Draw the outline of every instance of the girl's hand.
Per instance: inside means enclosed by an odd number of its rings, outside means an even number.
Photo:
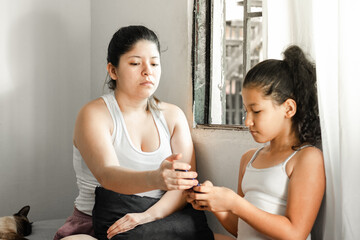
[[[207,210],[213,212],[217,212],[230,211],[231,207],[234,202],[235,197],[238,196],[236,193],[229,189],[224,187],[218,187],[214,186],[210,181],[205,181],[201,186],[197,186],[193,187],[193,190],[188,190],[187,193],[187,199],[186,197],[187,202],[191,203],[194,209],[201,210]]]
[[[159,189],[166,190],[166,191],[171,190],[182,190],[189,189],[198,184],[198,182],[196,179],[197,173],[193,171],[187,171],[191,168],[190,164],[178,161],[176,161],[182,158],[182,154],[173,154],[163,161],[160,166],[156,173],[158,179],[158,183]]]
[[[125,216],[118,220],[111,226],[109,228],[107,231],[107,238],[110,239],[116,235],[130,230],[134,228],[139,225],[147,223],[155,220],[154,218],[150,216],[151,215],[145,212],[141,212],[143,213],[130,213],[125,215]]]

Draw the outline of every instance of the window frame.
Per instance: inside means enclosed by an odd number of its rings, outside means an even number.
[[[226,112],[225,75],[224,71],[225,63],[224,51],[225,47],[225,0],[194,0],[193,21],[192,71],[193,87],[193,124],[194,128],[209,129],[236,130],[243,131],[249,129],[244,125],[232,125],[212,122],[225,122]],[[249,29],[251,17],[262,17],[262,12],[250,12],[250,0],[244,0],[243,3],[247,8],[244,7],[244,36],[243,49],[245,49],[243,56],[243,61],[245,64],[243,71],[244,77],[250,66],[250,55],[249,48],[250,42],[247,36],[249,36]],[[224,46],[222,48],[212,46]]]

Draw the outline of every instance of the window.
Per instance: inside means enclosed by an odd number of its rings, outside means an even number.
[[[194,116],[195,124],[205,125],[206,126],[212,125],[233,126],[242,126],[244,123],[244,113],[241,94],[241,88],[243,79],[247,71],[258,62],[263,60],[262,15],[262,0],[247,0],[243,1],[235,0],[194,0],[193,37],[193,76]]]

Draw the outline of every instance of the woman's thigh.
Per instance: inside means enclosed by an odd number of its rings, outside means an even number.
[[[228,236],[220,234],[214,233],[214,239],[217,240],[235,240],[235,238]]]
[[[60,239],[63,240],[95,240],[97,239],[89,235],[83,234],[76,234],[78,235],[74,235],[68,236],[67,237]]]

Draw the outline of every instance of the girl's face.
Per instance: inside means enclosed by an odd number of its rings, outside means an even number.
[[[274,102],[271,97],[264,97],[264,96],[260,88],[253,87],[251,88],[243,88],[242,92],[244,107],[247,113],[245,123],[253,137],[256,142],[263,143],[270,141],[274,139],[278,136],[284,131],[285,121],[285,110],[283,105],[279,105]]]
[[[115,68],[117,79],[117,90],[122,92],[129,96],[141,99],[145,99],[149,97],[154,93],[158,86],[161,74],[160,56],[156,44],[150,41],[145,40],[141,40],[134,44],[131,50],[120,56],[119,64],[117,68]]]

